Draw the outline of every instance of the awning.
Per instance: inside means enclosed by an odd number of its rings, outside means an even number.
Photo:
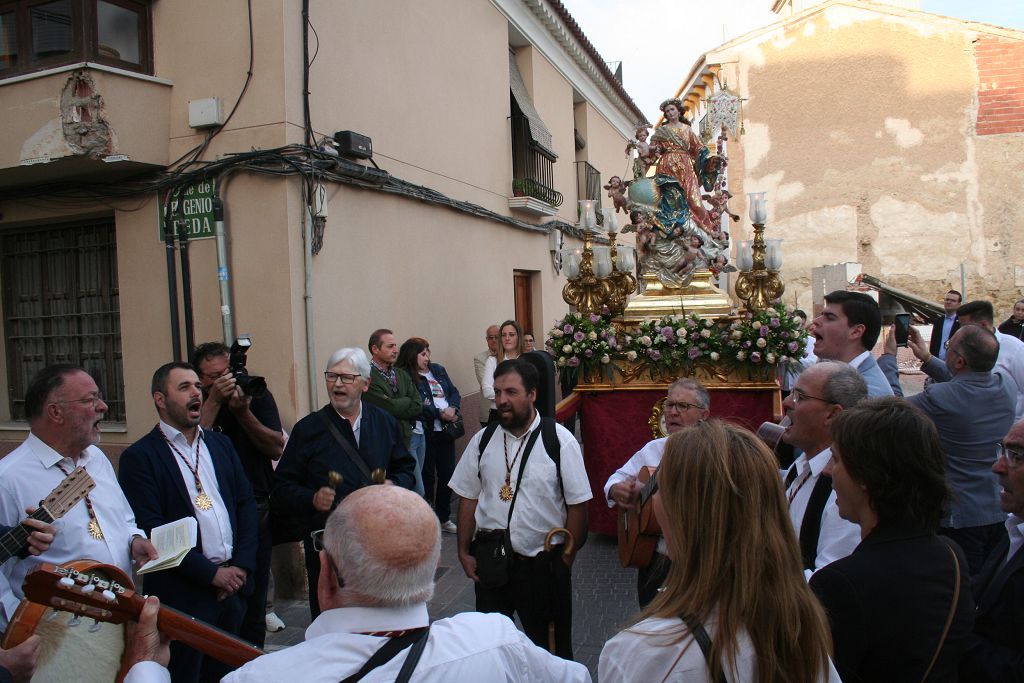
[[[512,52],[509,52],[510,86],[512,97],[529,122],[530,131],[533,142],[543,149],[553,160],[558,158],[553,149],[552,136],[533,104]]]

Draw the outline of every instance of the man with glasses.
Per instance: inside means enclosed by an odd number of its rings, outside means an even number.
[[[71,508],[59,522],[60,531],[45,552],[23,558],[12,558],[4,564],[0,576],[0,629],[5,628],[23,596],[22,586],[25,575],[39,564],[45,562],[59,565],[86,557],[113,565],[130,574],[133,568],[157,557],[157,552],[136,523],[133,512],[121,490],[108,457],[96,446],[101,436],[100,423],[107,409],[95,381],[80,367],[59,363],[43,369],[29,382],[23,408],[31,431],[23,443],[0,461],[0,525],[15,526],[24,519],[26,508],[36,506],[77,467],[84,467],[96,485],[82,502]]]
[[[943,304],[944,313],[932,319],[932,331],[929,344],[930,353],[936,356],[941,360],[945,360],[947,346],[950,338],[959,328],[962,323],[958,318],[958,309],[962,302],[962,294],[956,290],[950,290],[945,293]]]
[[[992,551],[972,586],[976,608],[974,631],[969,637],[960,668],[960,680],[982,683],[1019,680],[1024,668],[1024,625],[1021,620],[1024,613],[1024,422],[1017,422],[1000,444],[1000,453],[992,467],[1000,486],[1000,508],[1007,516],[1004,524],[1008,534]]]
[[[384,410],[362,400],[369,386],[371,369],[366,353],[359,348],[341,348],[329,358],[324,376],[330,403],[296,423],[275,473],[272,504],[283,512],[300,518],[307,533],[323,528],[328,515],[345,496],[362,487],[387,481],[412,490],[415,484],[415,462],[398,422]],[[307,534],[304,543],[311,615],[314,619],[321,613],[315,590],[321,566],[318,556]]]
[[[608,506],[629,509],[638,504],[642,486],[636,478],[643,467],[659,467],[662,458],[667,437],[661,437],[649,442],[607,479],[604,489]],[[708,391],[699,381],[687,378],[674,381],[668,388],[663,404],[663,410],[666,432],[670,435],[684,428],[706,419],[710,413],[710,397]],[[665,540],[660,538],[654,558],[648,566],[638,570],[637,581],[638,602],[642,608],[652,601],[667,575],[670,563],[665,553]]]
[[[486,362],[489,357],[496,355],[499,342],[499,325],[491,325],[486,329],[485,336],[487,349],[477,355],[474,359],[474,367],[478,384],[481,388],[480,395],[480,407],[479,420],[481,427],[487,427],[487,418],[494,407],[494,401],[485,397],[482,388],[482,384],[484,380]]]
[[[792,521],[799,540],[805,575],[809,578],[814,571],[851,553],[861,541],[859,526],[843,519],[839,514],[831,478],[822,472],[831,459],[832,434],[830,430],[833,419],[844,409],[849,409],[868,396],[868,386],[858,371],[845,362],[823,360],[805,370],[798,378],[792,391],[782,404],[790,421],[781,438],[802,452],[784,473],[784,484]]]
[[[946,478],[954,494],[950,514],[941,523],[939,533],[949,536],[961,546],[968,561],[972,575],[976,574],[992,549],[1006,535],[1003,526],[1004,516],[998,508],[998,491],[990,471],[997,454],[996,444],[1014,423],[1017,387],[1011,379],[993,371],[999,352],[999,343],[990,331],[976,324],[970,324],[961,319],[961,328],[950,338],[944,370],[950,381],[932,382],[920,393],[906,399],[927,414],[936,425],[946,458]],[[895,379],[895,362],[882,363],[891,381]],[[937,361],[926,363],[931,375]]]

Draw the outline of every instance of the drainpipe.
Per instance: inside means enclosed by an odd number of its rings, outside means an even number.
[[[181,357],[178,301],[177,292],[177,279],[175,257],[174,226],[170,216],[170,208],[171,204],[170,195],[173,190],[169,190],[165,203],[164,224],[164,235],[169,302],[169,318],[171,334],[172,356],[175,362],[181,362]]]
[[[313,224],[312,207],[307,196],[304,208],[303,233],[304,287],[305,325],[309,402],[310,413],[318,408],[317,388],[318,384],[318,370],[315,349],[314,318],[312,282],[313,266],[312,242]]]
[[[183,300],[186,350],[186,357],[190,359],[195,348],[193,304],[191,285],[191,271],[190,266],[188,228],[185,220],[181,219],[175,221],[177,232],[180,253],[182,284],[182,296]]]
[[[230,284],[225,222],[224,217],[224,205],[218,193],[213,198],[213,208],[215,223],[215,234],[218,283],[219,283],[223,339],[225,344],[231,344],[235,338],[232,308],[232,292]]]

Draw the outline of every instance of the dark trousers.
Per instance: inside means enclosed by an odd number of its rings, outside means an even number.
[[[1000,522],[995,524],[972,527],[956,528],[940,527],[937,532],[955,541],[962,549],[968,564],[971,577],[977,575],[990,553],[1006,536],[1005,524]]]
[[[320,612],[317,589],[320,572],[320,560],[319,553],[315,551],[312,544],[312,540],[307,532],[303,537],[304,560],[307,574],[309,602],[311,616],[311,620],[315,620],[319,616]]]
[[[440,431],[428,431],[426,441],[426,451],[422,473],[425,491],[424,496],[428,503],[432,504],[439,520],[442,524],[450,520],[451,508],[451,502],[452,492],[448,485],[455,467],[455,443]]]
[[[500,612],[510,618],[517,614],[527,637],[536,645],[549,651],[549,625],[553,620],[555,641],[554,654],[568,660],[573,660],[571,636],[572,604],[571,572],[562,559],[561,546],[557,546],[549,553],[541,553],[532,559],[515,553],[508,585],[495,588],[485,588],[479,583],[475,584],[477,612]]]
[[[170,644],[170,659],[168,667],[172,683],[217,682],[235,669],[179,642],[173,640]],[[216,589],[209,587],[209,594],[191,602],[185,611],[197,619],[232,634],[238,634],[245,608],[243,598],[237,594],[231,596],[222,601],[216,601]],[[161,600],[171,606],[173,602]]]
[[[269,512],[269,503],[265,500],[257,499],[257,505],[259,518],[257,551],[253,593],[246,599],[245,612],[239,635],[244,639],[260,649],[264,648],[266,633],[266,599],[269,583],[272,547],[272,542]]]
[[[656,552],[650,564],[646,567],[638,569],[637,580],[637,588],[638,602],[641,609],[645,607],[657,596],[658,591],[664,584],[671,566],[671,562],[667,556]]]

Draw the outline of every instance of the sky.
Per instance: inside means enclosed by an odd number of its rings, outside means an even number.
[[[623,62],[623,85],[650,122],[655,122],[659,114],[658,104],[673,95],[702,53],[757,28],[773,23],[778,17],[769,10],[773,0],[718,0],[703,2],[687,0],[561,0],[605,60],[609,62]],[[1024,30],[1024,0],[920,0],[922,10],[944,15]],[[664,27],[671,27],[670,32],[658,31]]]

